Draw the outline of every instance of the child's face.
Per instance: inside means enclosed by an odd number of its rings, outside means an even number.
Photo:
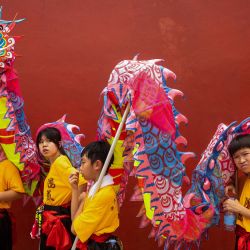
[[[246,174],[250,173],[250,148],[242,148],[234,153],[233,158],[235,164],[237,168],[241,171]]]
[[[48,160],[53,159],[58,155],[59,151],[59,150],[56,144],[48,139],[45,135],[42,135],[41,139],[39,143],[39,150],[42,155]]]
[[[95,172],[94,168],[93,164],[92,164],[90,159],[86,156],[86,155],[85,153],[82,157],[81,165],[80,170],[80,172],[85,179],[88,180],[94,180],[95,182],[96,178],[96,170]]]

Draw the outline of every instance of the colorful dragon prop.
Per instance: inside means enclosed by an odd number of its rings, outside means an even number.
[[[143,197],[145,208],[145,212],[141,226],[145,226],[150,220],[153,226],[153,229],[150,236],[154,236],[158,239],[162,238],[166,238],[165,247],[172,243],[180,244],[183,241],[188,243],[197,240],[200,236],[212,215],[211,211],[197,215],[190,208],[186,208],[183,203],[182,192],[181,188],[183,179],[185,177],[185,166],[183,165],[186,159],[193,156],[193,153],[187,152],[181,152],[177,150],[177,145],[182,143],[186,145],[186,139],[182,137],[178,129],[180,122],[187,122],[186,117],[179,113],[174,106],[174,97],[178,95],[184,95],[181,91],[169,88],[166,80],[170,77],[174,79],[176,78],[175,74],[169,70],[155,64],[158,60],[141,61],[135,60],[127,60],[119,63],[112,72],[107,87],[103,90],[104,100],[104,107],[99,121],[98,134],[100,139],[106,139],[111,143],[126,106],[130,104],[130,111],[126,121],[126,125],[123,130],[118,142],[117,150],[115,150],[115,160],[110,172],[119,188],[118,196],[121,205],[123,201],[125,189],[127,183],[128,175],[132,174],[137,177],[139,186],[133,198],[137,200]],[[187,230],[191,228],[194,230]]]
[[[192,186],[183,198],[182,193],[182,181],[186,179],[184,161],[194,155],[189,152],[180,152],[177,148],[178,144],[187,144],[186,138],[182,137],[178,129],[180,122],[187,122],[186,118],[174,108],[174,97],[183,93],[178,90],[172,89],[167,86],[168,78],[176,78],[175,74],[169,70],[155,64],[159,60],[140,61],[136,59],[123,61],[116,65],[110,76],[107,87],[103,90],[104,106],[98,124],[98,138],[107,140],[112,143],[125,109],[129,104],[130,108],[125,125],[117,143],[114,153],[115,159],[110,171],[117,188],[120,205],[122,205],[125,195],[125,190],[129,175],[134,175],[138,180],[138,186],[131,200],[144,200],[144,209],[139,213],[143,215],[141,227],[145,226],[151,221],[153,228],[149,236],[165,242],[165,250],[173,244],[177,250],[182,246],[188,249],[194,245],[199,247],[201,238],[208,228],[219,223],[220,205],[224,197],[224,188],[235,174],[235,169],[227,151],[227,147],[231,140],[236,134],[248,131],[250,125],[249,118],[236,127],[234,122],[228,126],[220,124],[211,142],[210,142],[192,176]]]
[[[0,19],[0,116],[0,142],[5,153],[8,159],[13,162],[15,166],[19,169],[25,190],[28,194],[32,195],[38,183],[40,174],[40,167],[37,160],[37,154],[36,147],[31,137],[29,124],[27,124],[23,108],[24,102],[20,91],[18,77],[16,72],[13,67],[16,56],[14,50],[14,46],[19,37],[11,37],[10,33],[14,28],[16,23],[23,21],[24,19],[9,21]],[[2,9],[0,7],[0,18]]]
[[[0,142],[5,153],[8,159],[13,162],[15,166],[19,169],[26,192],[30,195],[40,195],[40,192],[36,193],[38,181],[42,181],[41,177],[46,176],[46,171],[43,167],[43,163],[40,159],[36,145],[32,139],[29,126],[27,123],[23,108],[24,102],[21,93],[17,74],[13,67],[16,56],[14,49],[15,42],[21,37],[11,37],[10,33],[14,28],[16,23],[23,21],[24,19],[9,21],[0,19],[0,116]],[[82,148],[80,141],[83,137],[82,133],[75,135],[71,130],[79,130],[79,127],[65,122],[65,115],[62,118],[55,122],[45,124],[39,128],[37,133],[42,129],[49,127],[55,127],[61,131],[63,148],[75,167],[80,167],[80,155]],[[0,8],[0,17],[1,19],[1,12],[2,8]]]
[[[235,121],[228,126],[224,124],[219,125],[216,132],[208,146],[204,152],[200,161],[197,166],[193,171],[192,178],[192,186],[185,196],[184,200],[193,202],[192,210],[199,213],[210,205],[212,204],[214,211],[213,218],[207,226],[207,228],[213,225],[219,223],[220,215],[220,206],[225,197],[224,192],[224,188],[236,178],[235,173],[235,166],[228,152],[228,146],[234,137],[240,134],[250,134],[250,118],[247,118],[238,125],[237,126]]]

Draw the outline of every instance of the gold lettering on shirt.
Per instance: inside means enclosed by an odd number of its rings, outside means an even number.
[[[250,206],[250,198],[246,198],[245,200],[244,207],[248,208],[249,210]]]
[[[245,207],[249,209],[250,207],[250,198],[245,198],[244,207]],[[238,220],[243,221],[243,216],[240,214],[238,214]]]
[[[54,179],[53,178],[49,178],[48,181],[48,188],[55,188]]]
[[[54,201],[54,198],[51,197],[51,190],[47,190],[47,201]]]

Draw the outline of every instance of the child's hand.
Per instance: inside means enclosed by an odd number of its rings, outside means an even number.
[[[78,189],[79,177],[79,172],[77,171],[73,172],[69,177],[69,182],[73,190],[74,189]]]
[[[223,203],[223,207],[224,211],[227,211],[236,213],[240,213],[240,210],[242,206],[237,199],[228,199]]]
[[[236,194],[236,190],[234,186],[233,185],[229,185],[225,187],[225,195],[228,197],[237,195]]]

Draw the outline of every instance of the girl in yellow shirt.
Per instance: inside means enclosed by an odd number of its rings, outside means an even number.
[[[42,219],[42,229],[40,243],[40,250],[45,250],[59,249],[66,250],[71,249],[74,237],[70,230],[71,226],[70,204],[72,193],[71,187],[68,181],[69,177],[75,170],[65,152],[62,146],[60,131],[53,127],[47,127],[39,132],[37,139],[37,146],[42,157],[48,161],[50,165],[50,169],[44,183],[43,197],[44,209]],[[81,186],[86,182],[82,177],[79,184]]]

